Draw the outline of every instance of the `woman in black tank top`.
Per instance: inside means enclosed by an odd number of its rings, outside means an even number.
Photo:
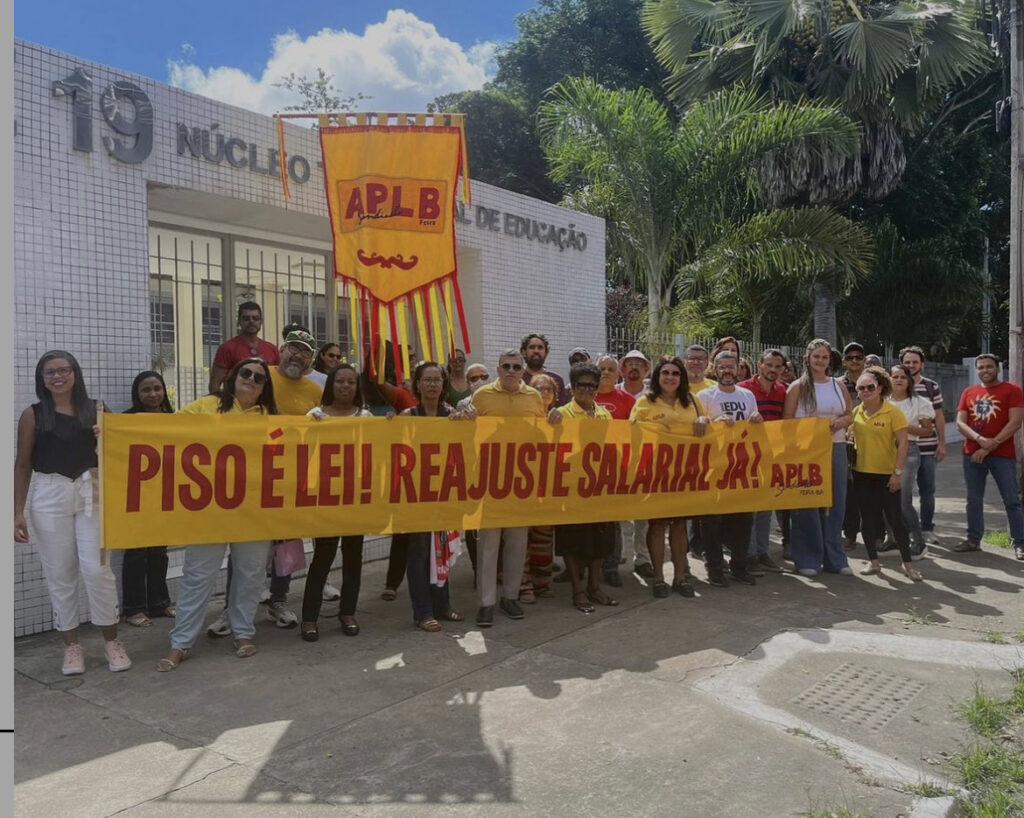
[[[34,543],[50,593],[56,629],[61,632],[65,645],[62,673],[73,676],[85,672],[84,654],[79,643],[79,622],[78,581],[81,576],[88,594],[90,619],[102,630],[109,670],[117,672],[129,669],[132,663],[117,636],[118,619],[116,581],[109,565],[100,559],[96,474],[97,404],[88,397],[80,365],[71,353],[55,350],[43,354],[35,369],[35,389],[39,402],[24,410],[18,423],[18,440],[14,471],[14,540],[20,543]]]

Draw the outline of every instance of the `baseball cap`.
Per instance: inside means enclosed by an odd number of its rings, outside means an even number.
[[[864,347],[859,343],[854,341],[847,344],[843,349],[843,355],[845,356],[852,351],[856,351],[864,353]]]
[[[569,354],[569,360],[571,361],[574,357],[578,355],[583,355],[588,359],[592,358],[588,350],[582,347],[576,347],[571,350]]]
[[[286,335],[284,339],[284,344],[287,345],[293,343],[303,345],[311,352],[315,352],[316,348],[316,341],[311,334],[303,330],[294,330]]]

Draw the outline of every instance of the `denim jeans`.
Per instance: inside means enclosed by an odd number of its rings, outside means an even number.
[[[832,505],[830,509],[800,509],[791,511],[791,555],[796,569],[835,572],[849,565],[841,540],[846,512],[848,480],[847,475],[847,451],[845,443],[832,443]]]
[[[172,649],[192,648],[202,631],[206,610],[226,549],[230,549],[234,577],[227,595],[227,615],[235,639],[251,639],[255,632],[255,618],[264,581],[270,544],[269,540],[239,543],[187,546],[179,584],[175,623],[170,634]]]
[[[769,551],[772,511],[754,512],[749,545],[747,553],[748,561],[756,560],[760,555],[767,555]]]
[[[389,556],[385,582],[385,588],[397,591],[406,573],[410,533],[400,533],[392,535],[389,551]]]
[[[901,486],[902,502],[901,510],[903,519],[912,543],[920,547],[924,544],[922,524],[913,504],[913,489],[916,482],[923,458],[920,453],[917,443],[911,441],[908,446],[908,451],[903,473]]]
[[[963,455],[963,466],[967,495],[966,513],[967,519],[967,539],[980,542],[984,533],[984,522],[983,503],[987,476],[991,474],[1000,493],[1006,513],[1009,531],[1014,546],[1024,545],[1024,514],[1017,482],[1016,459],[989,455],[980,463],[972,462],[969,455]]]
[[[919,497],[920,515],[920,524],[923,531],[932,531],[934,527],[933,516],[934,518],[935,498],[936,472],[937,465],[936,458],[933,453],[932,455],[921,455],[917,476],[917,485]]]
[[[412,606],[414,623],[430,618],[442,616],[450,610],[448,583],[438,586],[430,582],[430,561],[432,557],[431,539],[433,534],[427,531],[408,534],[407,569],[408,588]]]
[[[747,549],[750,539],[752,513],[747,512],[729,514],[701,516],[698,520],[699,536],[704,548],[705,562],[709,576],[722,576],[725,567],[724,548],[728,548],[730,552],[729,568],[732,573],[742,575],[746,573],[747,557]]]
[[[122,586],[123,612],[126,617],[141,613],[151,613],[159,615],[170,606],[170,600],[166,577],[168,565],[167,547],[163,546],[128,549],[124,552],[122,567]]]

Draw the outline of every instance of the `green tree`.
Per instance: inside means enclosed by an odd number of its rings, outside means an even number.
[[[427,106],[429,112],[458,112],[466,114],[465,128],[470,171],[474,179],[548,201],[557,201],[560,192],[547,175],[546,162],[535,132],[533,118],[523,103],[505,92],[486,88],[482,90],[452,93],[437,98]]]
[[[991,64],[991,52],[983,35],[975,27],[975,6],[955,0],[943,2],[856,0],[646,0],[642,24],[652,40],[657,57],[671,74],[667,85],[674,100],[681,103],[738,82],[751,85],[779,100],[816,99],[834,102],[863,125],[859,152],[844,158],[823,154],[812,142],[796,143],[774,153],[762,169],[770,203],[777,205],[811,203],[840,204],[859,192],[881,198],[894,190],[905,168],[904,136],[920,129],[932,114]],[[835,271],[825,271],[814,285],[816,334],[835,338],[835,293],[839,284]]]
[[[591,79],[574,78],[556,86],[538,112],[539,129],[555,181],[582,186],[600,214],[611,213],[608,229],[612,243],[627,259],[624,265],[648,291],[649,326],[658,327],[672,301],[672,283],[679,273],[697,279],[730,266],[753,278],[764,279],[783,274],[800,275],[838,264],[854,278],[866,272],[870,264],[870,242],[862,231],[830,211],[784,208],[772,213],[761,212],[762,194],[756,171],[766,154],[802,139],[814,139],[821,151],[851,152],[857,144],[857,127],[834,107],[818,104],[775,103],[752,90],[730,89],[689,106],[678,126],[673,125],[667,108],[646,89],[623,91],[605,89]]]
[[[298,75],[293,72],[272,85],[291,91],[300,97],[300,103],[284,106],[283,111],[308,112],[322,112],[326,113],[346,111],[351,111],[356,103],[362,100],[373,98],[358,92],[352,96],[345,96],[333,83],[333,76],[327,73],[321,68],[317,68],[316,77],[311,78],[306,75]]]

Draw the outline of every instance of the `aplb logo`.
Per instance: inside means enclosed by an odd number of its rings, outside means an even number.
[[[338,215],[338,228],[341,233],[351,232],[364,227],[379,229],[433,233],[444,233],[447,214],[443,211],[448,194],[446,181],[387,177],[368,175],[354,179],[342,180],[337,183],[338,199],[341,211]]]

